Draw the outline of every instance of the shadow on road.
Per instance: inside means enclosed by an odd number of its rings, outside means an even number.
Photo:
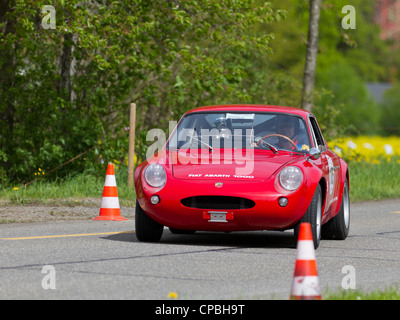
[[[164,229],[163,235],[161,239],[157,244],[180,245],[207,246],[241,247],[246,248],[296,248],[293,232],[289,231],[284,232],[274,231],[262,231],[240,232],[223,233],[221,232],[208,232],[198,231],[193,234],[172,234],[169,229]],[[103,237],[101,239],[126,242],[139,242],[136,237],[134,231],[126,233],[128,232],[114,234]]]

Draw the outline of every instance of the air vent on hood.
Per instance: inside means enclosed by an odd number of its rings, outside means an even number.
[[[223,196],[193,196],[195,197],[190,197],[182,199],[181,202],[184,206],[192,208],[205,209],[219,209],[217,210],[226,209],[246,209],[251,208],[255,206],[255,202],[251,200],[244,198],[239,197]]]

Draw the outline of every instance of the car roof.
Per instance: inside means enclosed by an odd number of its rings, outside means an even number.
[[[219,105],[198,107],[185,113],[187,114],[195,112],[217,112],[219,111],[224,112],[228,111],[235,112],[243,111],[250,112],[264,112],[281,113],[285,113],[298,115],[303,117],[307,117],[311,113],[303,109],[293,107],[283,106],[267,105],[245,104],[233,104],[229,105]]]

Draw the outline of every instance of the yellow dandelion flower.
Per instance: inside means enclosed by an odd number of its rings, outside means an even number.
[[[40,173],[41,169],[41,168],[39,168],[38,170]]]
[[[175,292],[169,292],[168,294],[168,298],[175,299],[179,298],[178,297],[178,294]]]
[[[18,187],[14,187],[13,190],[19,190],[19,188]]]

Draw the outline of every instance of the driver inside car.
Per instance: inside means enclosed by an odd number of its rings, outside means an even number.
[[[307,139],[304,134],[301,134],[299,126],[299,121],[296,117],[288,116],[278,116],[276,123],[276,127],[278,139],[277,147],[281,149],[300,151],[309,150],[309,146],[307,142]]]

